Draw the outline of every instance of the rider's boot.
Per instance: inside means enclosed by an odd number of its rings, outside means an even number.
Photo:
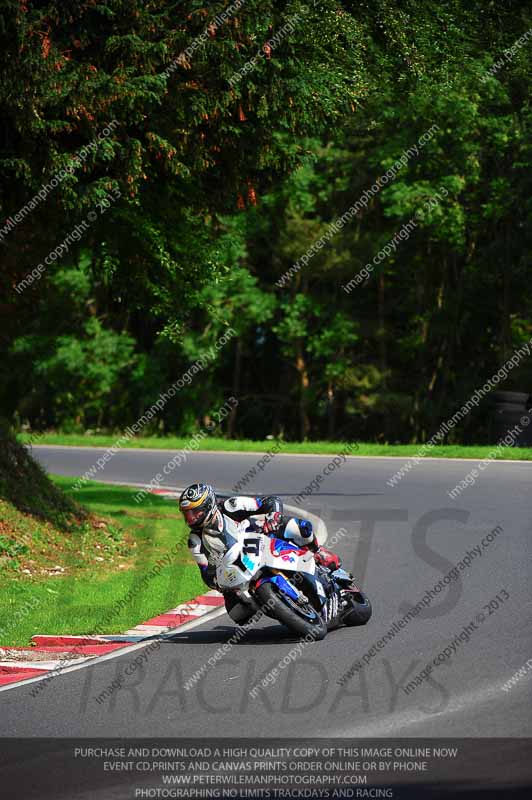
[[[223,593],[226,611],[231,618],[239,625],[243,625],[247,624],[259,609],[257,605],[247,593],[244,593],[239,590],[230,590]]]

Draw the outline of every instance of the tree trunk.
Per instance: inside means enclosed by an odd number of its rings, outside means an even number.
[[[387,361],[386,338],[385,311],[385,280],[384,273],[381,271],[378,281],[378,329],[379,365],[382,375],[382,383],[383,389],[386,389],[386,377]]]
[[[504,226],[504,247],[505,255],[504,262],[502,266],[503,291],[502,314],[502,318],[500,327],[501,331],[501,351],[500,362],[504,363],[510,355],[511,351],[511,328],[510,305],[510,278],[511,274],[510,255],[510,236],[509,223]]]
[[[241,379],[242,351],[243,351],[241,338],[237,336],[235,348],[234,364],[232,390],[234,398],[239,399]],[[229,439],[235,438],[235,430],[238,406],[234,406],[229,413],[227,424],[227,434]]]
[[[333,384],[329,380],[327,390],[327,404],[328,426],[328,438],[331,442],[334,440],[336,428],[336,399]]]
[[[310,384],[308,374],[303,348],[302,340],[298,339],[296,343],[296,366],[299,376],[299,388],[300,392],[299,407],[300,431],[300,437],[302,441],[306,440],[310,431],[310,421],[308,415],[308,389]]]

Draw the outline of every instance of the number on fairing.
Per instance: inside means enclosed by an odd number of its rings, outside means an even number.
[[[259,538],[245,538],[244,543],[243,552],[246,554],[250,554],[255,556],[259,555]]]

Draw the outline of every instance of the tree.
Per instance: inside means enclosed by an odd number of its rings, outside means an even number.
[[[194,0],[180,5],[178,16],[173,2],[131,0],[89,0],[85,2],[5,3],[1,18],[3,134],[0,147],[0,173],[8,190],[0,195],[1,214],[8,220],[61,170],[76,166],[26,217],[3,237],[4,272],[1,288],[6,318],[3,334],[7,337],[31,309],[33,291],[43,291],[44,280],[16,295],[13,288],[68,236],[74,225],[96,214],[83,236],[83,246],[92,248],[94,269],[106,275],[123,302],[130,307],[149,307],[167,323],[183,318],[183,309],[195,302],[197,290],[222,267],[216,258],[217,212],[234,211],[238,205],[255,204],[258,193],[291,170],[301,156],[298,141],[302,135],[323,130],[363,94],[362,79],[352,77],[361,63],[362,35],[355,20],[330,0],[324,0],[319,9],[295,1],[284,6],[250,0],[232,11],[222,25],[218,21],[227,4],[219,2],[204,8]],[[231,79],[287,20],[293,26],[244,79],[231,83]],[[109,124],[115,126],[106,138],[102,134]]]

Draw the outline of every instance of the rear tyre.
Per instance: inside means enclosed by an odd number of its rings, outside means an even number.
[[[343,599],[348,600],[348,606],[342,615],[342,622],[347,626],[358,626],[366,624],[372,616],[372,607],[368,597],[361,590],[355,591],[350,590],[342,592]]]
[[[327,625],[320,615],[314,608],[310,602],[304,605],[297,604],[289,598],[282,594],[275,584],[266,581],[255,591],[262,607],[268,608],[268,615],[274,618],[302,637],[311,636],[316,640],[320,640],[324,638],[327,632]]]

